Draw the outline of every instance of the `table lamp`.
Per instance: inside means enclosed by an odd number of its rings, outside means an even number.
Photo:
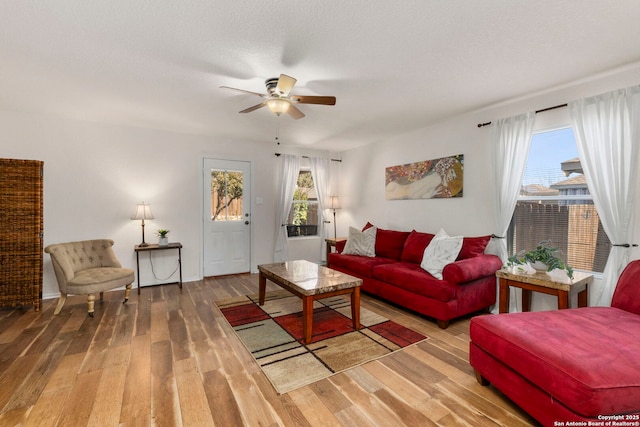
[[[149,246],[145,241],[144,229],[145,223],[144,224],[145,219],[155,219],[150,209],[150,205],[144,202],[137,204],[136,208],[131,218],[133,220],[141,220],[142,230],[142,241],[139,246],[144,247]]]

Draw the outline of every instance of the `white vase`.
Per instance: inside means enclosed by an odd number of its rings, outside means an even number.
[[[168,237],[159,237],[159,246],[167,246],[168,244]]]
[[[548,265],[540,261],[535,261],[530,263],[531,267],[537,272],[535,273],[547,273],[548,271]]]

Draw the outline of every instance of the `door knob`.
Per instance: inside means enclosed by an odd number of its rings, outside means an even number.
[[[248,225],[250,223],[247,219],[244,223],[246,224],[244,225]]]

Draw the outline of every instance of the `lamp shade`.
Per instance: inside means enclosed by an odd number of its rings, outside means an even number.
[[[330,209],[340,209],[339,197],[336,195],[332,195],[334,196],[330,196]]]
[[[131,217],[132,220],[137,220],[154,219],[153,213],[151,212],[150,205],[146,203],[142,202],[142,203],[137,204],[136,208],[134,212]]]

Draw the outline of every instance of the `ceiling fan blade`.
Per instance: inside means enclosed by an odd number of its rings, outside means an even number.
[[[281,74],[278,80],[278,83],[276,87],[276,91],[279,92],[282,96],[286,97],[294,86],[297,81],[295,78],[282,74]]]
[[[305,96],[295,95],[290,98],[293,102],[308,104],[331,105],[336,105],[336,97],[330,96]]]
[[[238,113],[248,113],[256,110],[265,106],[267,104],[263,102],[263,103],[258,104],[241,111]]]
[[[259,96],[264,98],[265,97],[268,95],[259,93],[241,89],[225,86],[220,86],[220,88],[232,90],[246,93]]]
[[[297,120],[302,118],[306,115],[296,107],[294,105],[290,105],[289,109],[287,111],[290,116],[294,119]]]

